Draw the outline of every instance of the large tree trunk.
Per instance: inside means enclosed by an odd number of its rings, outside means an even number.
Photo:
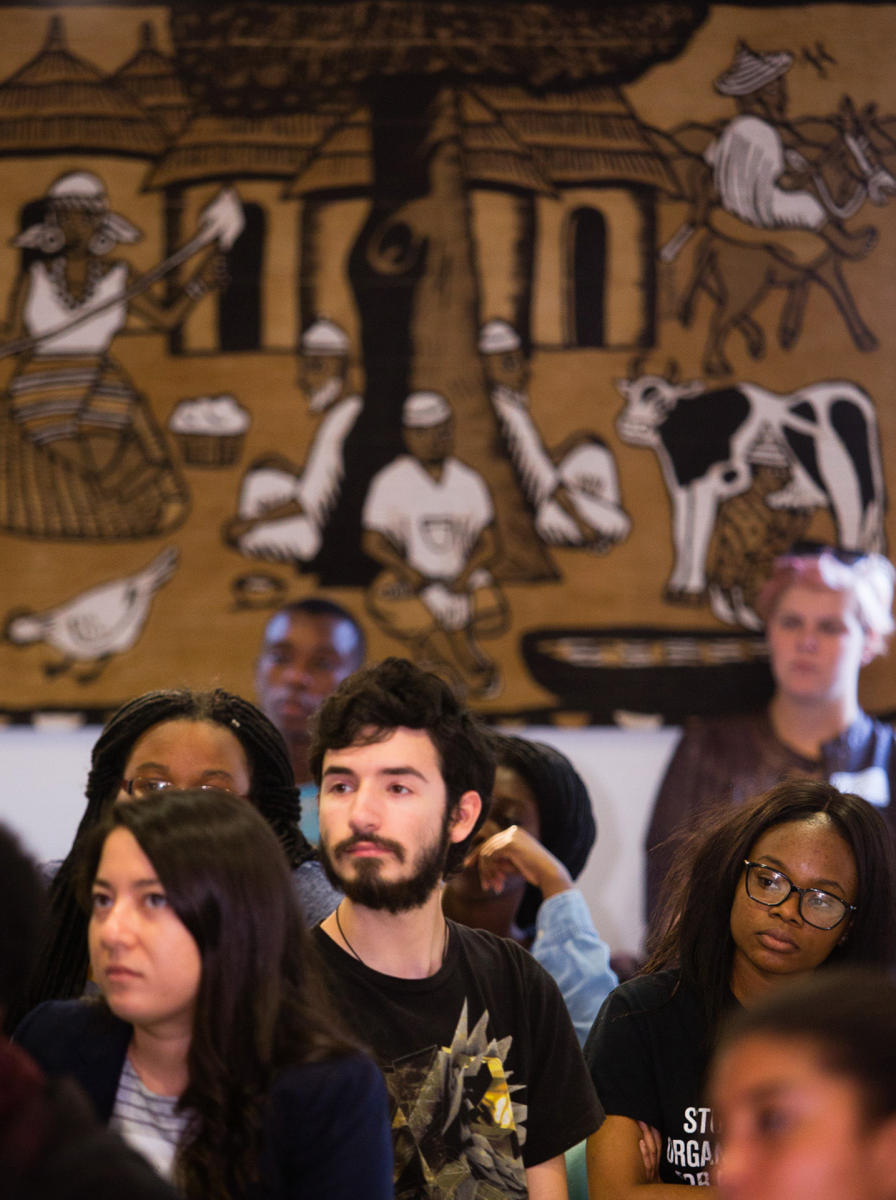
[[[372,209],[351,256],[349,272],[361,316],[362,348],[366,379],[364,410],[346,446],[346,469],[352,495],[343,497],[328,531],[328,547],[315,565],[325,580],[345,582],[345,537],[360,528],[360,509],[368,480],[401,449],[401,410],[406,394],[419,389],[441,392],[454,409],[457,429],[456,456],[484,475],[494,499],[501,551],[494,573],[504,581],[555,578],[557,573],[535,531],[531,513],[504,448],[477,348],[480,309],[471,222],[462,164],[457,91],[420,79],[414,85],[380,86],[372,108],[375,192]]]
[[[469,197],[464,178],[461,152],[459,97],[455,88],[441,87],[434,98],[428,145],[429,196],[415,207],[418,237],[426,244],[425,267],[417,287],[411,314],[411,388],[442,391],[453,407],[457,424],[456,456],[479,471],[487,481],[494,499],[502,554],[496,573],[500,578],[528,580],[557,577],[533,526],[531,514],[508,458],[491,401],[476,342],[481,316]]]

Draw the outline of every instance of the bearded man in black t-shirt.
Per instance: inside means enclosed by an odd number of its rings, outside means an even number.
[[[488,730],[458,702],[443,680],[395,657],[349,677],[320,708],[312,741],[311,768],[320,789],[320,854],[331,881],[346,894],[336,910],[313,930],[335,1001],[348,1023],[376,1055],[388,1083],[392,1106],[396,1197],[432,1200],[453,1193],[481,1200],[501,1197],[561,1200],[567,1196],[564,1153],[598,1127],[602,1114],[557,985],[527,952],[513,942],[447,921],[441,907],[442,880],[462,863],[472,837],[484,819],[495,773]]]

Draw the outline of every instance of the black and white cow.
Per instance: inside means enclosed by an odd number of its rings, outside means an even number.
[[[616,422],[619,435],[626,443],[655,448],[671,499],[675,564],[666,587],[667,598],[681,601],[698,600],[706,589],[706,555],[719,503],[748,489],[751,481],[750,450],[762,439],[776,441],[791,465],[791,478],[783,488],[766,499],[775,508],[827,507],[833,514],[839,543],[847,549],[884,552],[885,485],[874,405],[867,393],[851,381],[829,380],[810,384],[791,395],[778,395],[748,381],[710,391],[698,380],[681,383],[661,375],[644,374],[615,383],[626,403]]]

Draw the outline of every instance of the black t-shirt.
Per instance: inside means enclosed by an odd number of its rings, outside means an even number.
[[[702,1098],[710,1051],[704,1010],[694,989],[681,983],[677,972],[664,971],[627,980],[610,994],[600,1010],[585,1045],[585,1057],[605,1113],[643,1121],[656,1128],[664,1140],[659,1174],[665,1183],[709,1185],[709,1169],[716,1155],[711,1111]]]
[[[444,963],[436,974],[424,979],[402,979],[373,971],[342,950],[318,927],[313,931],[333,995],[348,1024],[370,1048],[384,1071],[391,1100],[397,1198],[440,1196],[458,1190],[471,1197],[526,1197],[525,1169],[563,1153],[596,1129],[603,1118],[568,1014],[556,984],[534,959],[514,942],[449,922],[450,935]],[[466,1179],[475,1183],[472,1192],[459,1186]]]

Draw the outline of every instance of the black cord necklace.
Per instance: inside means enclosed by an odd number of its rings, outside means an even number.
[[[341,923],[339,911],[341,906],[341,901],[335,910],[335,917],[338,930],[347,948],[356,959],[364,965],[361,957],[349,941],[343,930]]]
[[[340,913],[341,901],[334,911],[337,928],[343,941],[350,952],[362,965],[367,965],[352,945],[347,937],[341,924]],[[444,938],[440,965],[444,963],[447,953],[449,937],[449,929],[447,921],[444,924]]]

